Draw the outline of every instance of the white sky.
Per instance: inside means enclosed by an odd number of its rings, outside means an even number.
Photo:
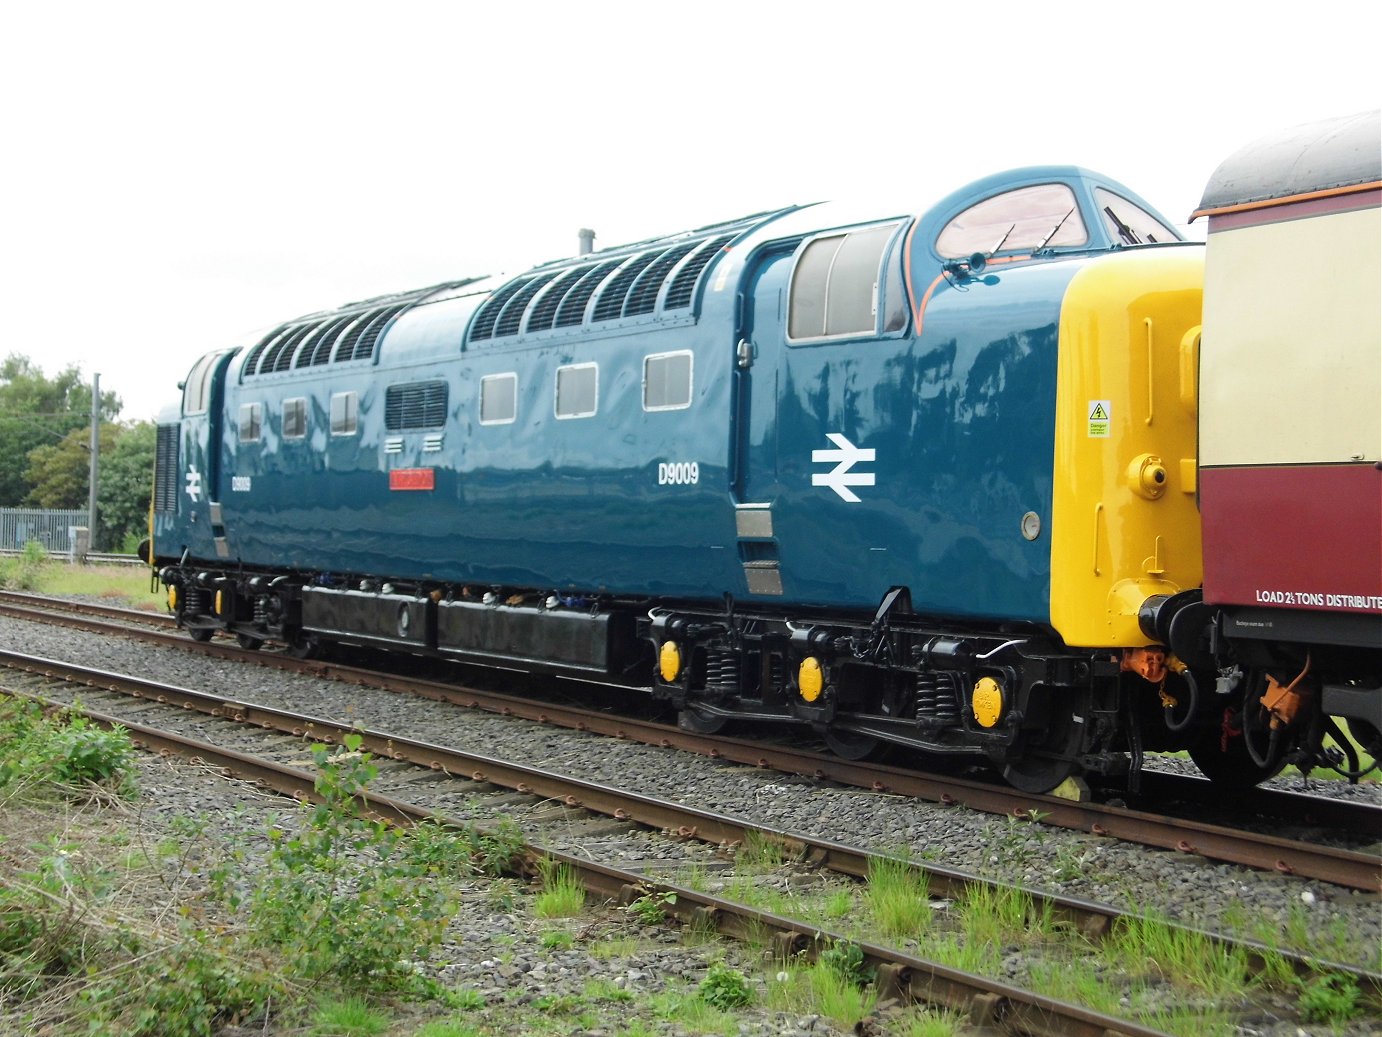
[[[72,362],[125,400],[124,418],[153,418],[197,356],[272,324],[356,299],[472,275],[515,271],[575,252],[577,228],[595,227],[601,248],[794,203],[873,196],[917,210],[980,175],[1037,162],[1076,162],[1118,178],[1177,222],[1186,220],[1216,164],[1242,144],[1277,128],[1379,106],[1382,68],[1370,8],[1359,2],[1290,9],[1236,2],[843,2],[527,2],[490,5],[427,2],[45,3],[6,3],[0,16],[0,284],[6,353],[27,353],[51,376]]]

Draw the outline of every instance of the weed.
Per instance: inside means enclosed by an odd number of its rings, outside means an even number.
[[[20,554],[12,558],[0,559],[0,589],[22,591],[33,591],[39,588],[50,560],[48,553],[41,543],[31,540],[25,543]]]
[[[830,972],[843,983],[857,987],[862,987],[873,981],[875,974],[873,969],[867,965],[863,951],[857,944],[846,942],[837,942],[821,951],[819,958],[819,964],[822,969]]]
[[[575,917],[584,909],[585,891],[573,869],[569,865],[555,863],[548,858],[538,863],[543,888],[534,901],[534,913],[541,918]]]
[[[716,961],[711,963],[706,976],[699,985],[699,997],[712,1007],[722,1010],[727,1010],[748,1005],[752,999],[752,992],[747,979],[742,972],[728,965],[723,961]]]
[[[1360,991],[1355,981],[1350,977],[1339,975],[1321,975],[1300,982],[1299,1006],[1304,1019],[1313,1022],[1320,1022],[1336,1025],[1346,1022],[1354,1017],[1359,1009]]]
[[[481,1037],[481,1031],[469,1024],[458,1020],[437,1020],[426,1023],[416,1030],[413,1037]]]
[[[66,713],[49,718],[36,704],[7,699],[0,700],[0,743],[7,747],[0,761],[0,787],[30,788],[36,786],[55,786],[72,789],[84,789],[93,785],[124,796],[134,794],[134,747],[124,728],[103,729],[78,713]]]
[[[915,936],[929,927],[931,916],[929,901],[929,882],[925,872],[913,867],[909,862],[889,857],[875,857],[869,859],[866,894],[866,902],[880,930],[886,935],[893,937]]]
[[[736,868],[742,870],[772,870],[781,867],[785,860],[785,852],[780,842],[765,834],[751,830],[746,833],[746,837],[736,852],[735,863]]]
[[[364,999],[357,997],[348,997],[340,1001],[322,1004],[313,1014],[313,1033],[328,1037],[374,1037],[385,1032],[389,1026],[389,1018],[369,1005]]]
[[[656,925],[662,923],[666,917],[665,907],[676,904],[676,894],[670,891],[644,894],[625,906],[623,910],[634,917],[640,922],[647,925]]]
[[[858,976],[864,972],[861,954],[858,962],[848,962],[847,971],[840,971],[835,966],[819,967],[809,972],[810,985],[818,1010],[824,1015],[844,1024],[844,1028],[851,1029],[869,1013],[877,999],[875,991],[858,982]]]
[[[334,754],[319,744],[311,749],[319,771],[315,787],[322,803],[311,808],[299,833],[293,836],[277,828],[269,830],[270,846],[263,870],[245,896],[257,938],[284,949],[307,978],[332,975],[344,981],[362,981],[387,986],[406,980],[412,971],[408,960],[436,945],[456,906],[451,884],[430,873],[427,865],[410,860],[406,848],[408,832],[357,815],[354,804],[378,772],[369,754],[359,752],[361,737],[351,734]],[[233,873],[214,876],[233,907],[241,894]]]
[[[1249,968],[1247,951],[1239,947],[1216,943],[1206,935],[1169,924],[1167,920],[1152,913],[1122,918],[1105,945],[1105,955],[1134,972],[1150,968],[1165,979],[1197,988],[1215,996],[1230,997],[1258,981]]]
[[[583,989],[583,996],[589,1001],[627,1003],[635,1000],[635,993],[626,988],[615,985],[613,981],[602,979],[592,979],[586,983]]]
[[[574,946],[574,935],[567,930],[550,930],[543,933],[540,939],[540,944],[544,949],[553,950],[567,950]]]

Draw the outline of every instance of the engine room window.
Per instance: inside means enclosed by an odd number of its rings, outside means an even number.
[[[446,422],[448,407],[448,385],[442,381],[428,381],[388,386],[386,391],[385,414],[386,427],[390,432],[443,427]]]
[[[690,351],[645,356],[643,383],[643,406],[646,411],[681,409],[689,407],[692,395],[692,385],[693,355]]]
[[[1104,188],[1095,188],[1095,197],[1110,237],[1127,245],[1178,241],[1182,238],[1160,220],[1132,202]]]
[[[480,424],[484,425],[512,423],[516,418],[516,394],[517,376],[515,372],[482,377],[480,389]]]
[[[557,371],[555,409],[556,417],[560,419],[587,417],[596,414],[598,395],[598,365],[590,363],[560,367]]]
[[[305,437],[307,429],[307,410],[305,398],[291,398],[283,401],[282,424],[282,434],[285,439],[296,439]]]
[[[790,289],[788,336],[791,340],[877,333],[882,260],[888,244],[896,229],[894,224],[818,238],[808,244],[798,258]],[[901,306],[890,306],[890,314],[884,330],[897,330],[901,325]],[[900,303],[901,290],[899,283],[895,294]]]
[[[330,409],[331,432],[332,436],[347,436],[356,434],[358,422],[358,394],[352,391],[332,395]]]
[[[239,417],[239,442],[254,442],[260,440],[262,432],[263,408],[261,403],[250,403],[241,405]]]
[[[1043,247],[1079,246],[1088,242],[1088,232],[1072,190],[1065,184],[1056,183],[1031,186],[1003,193],[972,206],[949,221],[937,239],[936,250],[944,258],[964,258],[976,253],[991,254],[1001,252],[1031,252]]]

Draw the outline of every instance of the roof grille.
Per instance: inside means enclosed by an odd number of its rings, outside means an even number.
[[[369,359],[374,355],[375,347],[389,322],[406,307],[400,305],[378,310],[357,339],[350,357],[351,360]]]
[[[493,332],[493,337],[511,336],[519,332],[523,316],[529,303],[537,292],[556,277],[556,272],[533,277],[518,291],[514,293],[500,315]]]
[[[685,256],[690,252],[696,243],[693,242],[672,247],[665,251],[640,274],[630,290],[623,306],[622,316],[629,316],[653,312],[660,292],[668,272]]]
[[[629,260],[602,288],[592,316],[592,321],[596,322],[618,318],[622,313],[627,292],[634,281],[657,257],[658,253],[654,251],[640,254]]]
[[[247,373],[251,373],[255,370],[261,356],[270,344],[281,334],[288,330],[288,325],[280,325],[258,342],[248,353],[243,365],[243,370]]]
[[[261,363],[261,369],[265,371],[281,371],[290,369],[293,356],[298,344],[321,327],[321,324],[308,324],[302,326],[291,335],[286,337],[265,355]]]
[[[610,273],[621,265],[623,259],[616,259],[588,269],[586,275],[576,282],[562,300],[557,312],[554,327],[561,327],[579,325],[584,322],[584,315],[587,303],[597,287]]]
[[[551,329],[559,306],[568,289],[588,271],[593,268],[589,266],[579,266],[566,271],[548,286],[534,305],[526,325],[527,333]]]
[[[298,350],[293,364],[294,368],[324,364],[330,359],[332,346],[339,332],[356,318],[354,314],[326,322],[311,336],[302,343]]]
[[[506,303],[528,284],[531,278],[520,278],[510,282],[499,289],[479,308],[474,321],[470,337],[471,342],[493,338],[496,322]]]
[[[448,385],[443,380],[389,386],[386,391],[385,418],[387,431],[395,431],[443,427],[446,422],[448,406]]]
[[[696,285],[703,271],[732,239],[734,235],[725,235],[703,244],[673,278],[664,301],[664,310],[687,308],[691,303]]]

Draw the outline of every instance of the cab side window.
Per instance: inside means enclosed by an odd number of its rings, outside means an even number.
[[[891,268],[885,280],[883,263],[889,242],[898,228],[895,223],[847,232],[824,235],[809,242],[799,254],[792,277],[789,302],[788,339],[797,340],[866,335],[899,330],[906,320],[900,278]]]
[[[332,394],[330,406],[331,436],[348,436],[356,434],[358,425],[358,394],[353,391]]]

